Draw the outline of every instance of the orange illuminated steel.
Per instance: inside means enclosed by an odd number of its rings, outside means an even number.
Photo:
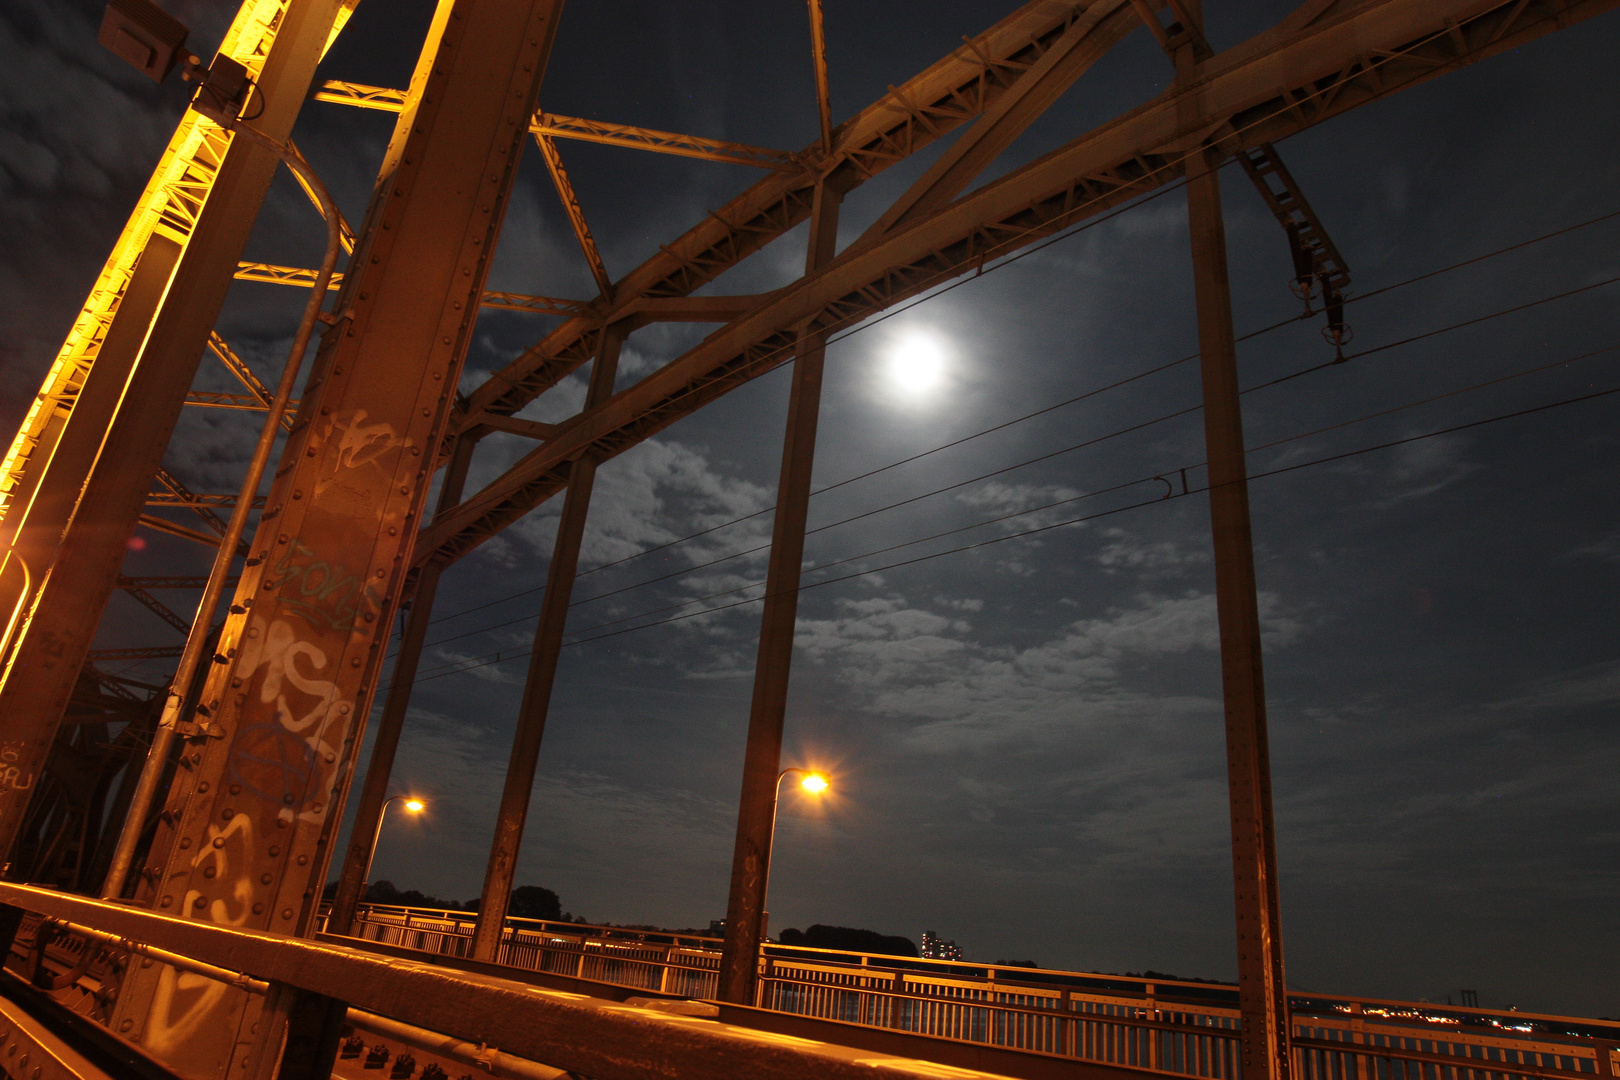
[[[130,890],[184,927],[229,920],[243,939],[309,933],[394,614],[414,597],[329,924],[347,930],[387,805],[425,810],[422,799],[387,798],[389,773],[441,571],[547,499],[567,491],[472,954],[500,961],[509,896],[595,468],[722,395],[790,360],[795,364],[760,642],[719,996],[742,1009],[754,1004],[777,795],[788,774],[811,796],[831,788],[825,773],[778,768],[824,349],[828,335],[1138,196],[1188,178],[1212,424],[1211,461],[1242,449],[1236,400],[1219,401],[1231,335],[1214,168],[1234,155],[1281,179],[1270,142],[1620,4],[1617,0],[1307,0],[1273,29],[1217,55],[1207,52],[1192,5],[1176,0],[1034,0],[839,125],[831,124],[820,0],[810,0],[820,139],[797,154],[534,111],[561,0],[442,0],[410,92],[328,81],[313,97],[401,115],[310,381],[214,656],[164,812],[145,825],[152,842]],[[0,469],[0,608],[12,605],[0,709],[21,756],[0,794],[0,847],[8,844],[43,761],[108,592],[117,585],[163,617],[164,607],[116,570],[135,521],[220,547],[219,537],[140,513],[145,502],[190,508],[214,531],[227,496],[193,493],[161,472],[156,497],[149,485],[181,404],[263,409],[267,390],[211,328],[231,279],[312,286],[312,271],[239,261],[269,171],[209,120],[187,113]],[[1288,1080],[1289,1020],[1275,897],[1261,674],[1245,508],[1212,497],[1228,708],[1242,1009],[1244,1076]],[[759,181],[613,282],[600,262],[553,141],[560,137],[763,168]],[[173,978],[131,966],[119,988],[112,1024],[186,1074],[258,1079],[289,1000],[223,996],[179,1002]],[[482,287],[519,154],[531,134],[547,159],[601,294],[591,302],[491,292]],[[1091,65],[1144,21],[1177,62],[1179,77],[1156,99],[976,188],[984,169]],[[246,0],[223,48],[255,76],[284,139],[313,79],[314,61],[346,20],[355,0]],[[465,397],[454,392],[479,308],[561,315],[565,320]],[[965,129],[856,242],[837,250],[837,206],[854,188],[960,127]],[[812,229],[804,276],[759,296],[691,295],[808,218]],[[657,319],[724,324],[665,365],[613,393],[616,355],[624,334]],[[466,499],[461,492],[477,441],[494,430],[535,439],[534,449]],[[584,364],[595,364],[584,409],[555,424],[515,415]],[[273,791],[242,794],[232,771],[286,760],[310,747],[309,775],[279,772]],[[208,347],[247,393],[191,390],[179,377]],[[325,608],[301,587],[317,575],[344,587]],[[92,505],[100,536],[73,537],[79,507]],[[1267,199],[1298,230],[1294,190]],[[426,522],[426,492],[443,465],[438,513]],[[127,648],[100,657],[142,660],[177,650]],[[1221,486],[1233,496],[1243,480],[1239,463]],[[299,993],[348,993],[330,980]],[[278,76],[271,47],[295,60]]]
[[[530,130],[535,136],[563,138],[638,149],[699,159],[784,171],[802,171],[805,167],[796,154],[738,143],[582,118],[539,112],[531,120]],[[403,101],[403,91],[357,83],[329,80],[313,96],[315,100],[382,111],[399,112]]]
[[[48,462],[66,417],[70,414],[122,302],[140,259],[155,233],[184,248],[232,136],[209,119],[189,110],[181,121],[102,270],[0,466],[0,539],[8,540],[15,534],[19,503],[25,504],[39,467]],[[241,7],[219,50],[241,63],[256,77],[260,73],[270,43],[289,0],[252,0]]]
[[[544,296],[487,290],[482,293],[481,306],[494,309],[570,317],[590,314],[591,305],[585,302]],[[315,269],[247,261],[239,261],[234,274],[236,280],[311,288],[316,274]],[[342,273],[332,275],[330,289],[335,291],[340,287],[344,278]]]
[[[154,233],[185,246],[233,135],[194,110],[183,117],[117,241],[0,466],[0,525],[7,540],[14,532],[18,504],[30,489],[32,469],[41,458],[48,460],[61,427],[95,361],[136,268]],[[248,0],[239,10],[218,51],[242,64],[252,77],[258,77],[291,0]],[[334,42],[359,0],[349,0],[342,7],[326,44]]]
[[[279,160],[193,111],[187,111],[168,144],[0,465],[1,607],[19,602],[23,614],[9,642],[0,697],[14,773],[30,782],[39,775],[99,617],[111,592],[126,539],[141,516],[140,491],[158,466],[229,282],[220,263],[237,259]],[[237,64],[258,88],[262,129],[285,139],[320,57],[349,15],[354,0],[247,0],[224,36],[220,55]],[[0,845],[9,847],[26,809],[26,787],[0,788]],[[25,559],[33,579],[19,590],[17,559]]]

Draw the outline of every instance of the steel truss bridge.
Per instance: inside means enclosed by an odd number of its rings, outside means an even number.
[[[527,1078],[1003,1076],[1115,1078],[1146,1073],[1255,1080],[1456,1080],[1620,1076],[1620,1024],[1287,993],[1282,956],[1259,633],[1218,168],[1236,158],[1293,245],[1298,284],[1322,291],[1331,332],[1350,271],[1273,145],[1290,134],[1613,8],[1616,0],[1307,0],[1274,28],[1219,54],[1203,39],[1199,0],[1032,0],[852,117],[833,122],[818,0],[809,0],[821,133],[793,152],[553,114],[537,107],[562,0],[441,0],[406,88],[314,80],[358,0],[244,0],[219,49],[256,87],[251,123],[210,105],[185,112],[0,466],[0,649],[0,847],[9,852],[0,892],[0,1069],[15,1080],[145,1078],[447,1077],[472,1068]],[[762,908],[825,346],[829,335],[1131,200],[1181,183],[1189,205],[1222,653],[1240,976],[1236,987],[1001,969],[761,946]],[[791,362],[792,379],[724,940],[673,940],[509,919],[506,911],[597,466],[760,375]],[[364,877],[441,573],[550,498],[561,496],[562,510],[478,917],[361,905]],[[616,280],[602,262],[557,147],[574,139],[758,168],[760,179]],[[532,139],[555,182],[598,292],[583,299],[517,295],[484,287],[521,154]],[[1100,57],[1143,27],[1162,46],[1175,80],[1156,98],[987,184],[979,174]],[[398,114],[365,219],[343,222],[287,139],[301,110],[333,104]],[[312,370],[293,398],[301,351],[275,388],[260,380],[214,327],[227,289],[238,278],[314,290],[303,333],[321,324]],[[161,465],[183,408],[263,412],[260,464],[278,432],[286,441],[264,496],[254,473],[237,496],[197,493]],[[287,161],[327,219],[332,270],[244,262],[244,247],[279,162]],[[562,322],[471,393],[455,393],[480,311],[542,312]],[[954,141],[858,240],[837,248],[838,207],[851,191],[949,134]],[[810,234],[804,275],[758,296],[693,295],[804,221]],[[209,577],[133,578],[120,573],[126,542],[144,524],[217,551]],[[672,320],[715,327],[685,353],[615,393],[619,346],[635,328]],[[112,592],[124,589],[186,640],[97,655],[90,645]],[[464,490],[480,440],[497,431],[527,437],[534,449],[477,491]],[[373,745],[334,902],[321,901],[363,738]],[[590,387],[582,409],[556,425],[515,415],[583,368]],[[298,785],[254,783],[270,752],[292,743],[307,760]],[[166,686],[107,675],[104,660],[176,658]],[[381,718],[366,732],[390,630],[410,602]],[[240,393],[193,388],[204,359],[234,374]],[[158,596],[170,589],[203,594],[191,619]]]

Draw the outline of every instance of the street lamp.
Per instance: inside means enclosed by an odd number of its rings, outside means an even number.
[[[422,812],[425,808],[425,802],[416,796],[395,795],[385,801],[379,813],[376,829],[368,854],[365,873],[362,882],[361,893],[363,898],[366,886],[369,882],[370,870],[380,838],[381,830],[389,805],[395,802],[403,802],[405,810],[413,814]]]
[[[830,777],[819,771],[794,767],[782,770],[778,775],[774,789],[765,855],[766,878],[761,885],[760,907],[761,913],[759,941],[754,942],[754,952],[756,956],[761,943],[768,937],[768,896],[769,874],[772,864],[777,811],[780,798],[782,781],[791,774],[800,774],[799,787],[810,794],[820,794],[830,788]]]

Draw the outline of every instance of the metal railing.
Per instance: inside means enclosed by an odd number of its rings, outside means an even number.
[[[723,1022],[632,996],[619,1000],[480,974],[473,978],[438,965],[408,962],[326,940],[319,941],[180,918],[32,886],[0,881],[0,986],[0,1045],[5,1051],[4,1074],[26,1080],[183,1079],[153,1049],[122,1040],[90,1017],[49,995],[68,989],[86,972],[85,958],[101,954],[125,971],[134,957],[186,972],[259,1000],[254,1042],[233,1076],[330,1076],[339,1049],[334,1015],[356,1028],[506,1076],[535,1080],[576,1074],[604,1080],[645,1080],[649,1077],[750,1078],[757,1080],[870,1080],[875,1074],[902,1080],[930,1080],[943,1074],[935,1060],[805,1038],[785,1040],[738,1023],[769,1014],[747,1009]],[[947,1074],[967,1080],[996,1080],[1002,1075],[953,1064]]]
[[[762,950],[757,1006],[779,1012],[1074,1059],[1222,1080],[1240,1080],[1239,1023],[1235,986],[939,961],[768,944]],[[1620,1023],[1504,1011],[1334,996],[1292,996],[1295,1076],[1300,1080],[1497,1080],[1620,1077]],[[720,939],[515,918],[508,920],[498,963],[701,999],[717,994]],[[357,937],[443,955],[468,956],[475,916],[466,913],[364,904],[357,916]]]

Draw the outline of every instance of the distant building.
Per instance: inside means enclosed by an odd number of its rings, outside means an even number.
[[[942,940],[931,930],[923,932],[921,954],[922,958],[955,961],[962,959],[962,951],[953,940]]]

